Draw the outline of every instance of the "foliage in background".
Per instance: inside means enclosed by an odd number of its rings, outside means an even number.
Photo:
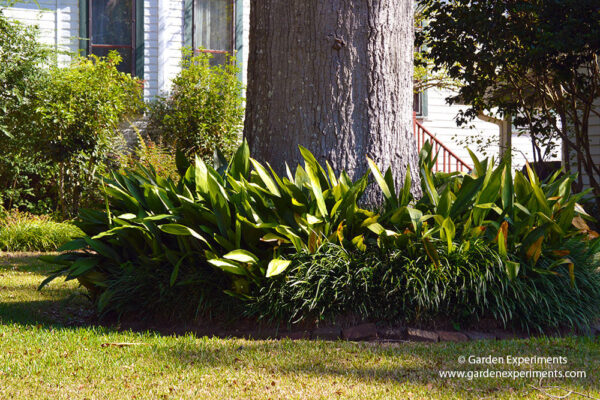
[[[142,83],[138,79],[117,71],[116,66],[121,60],[116,51],[105,58],[76,58],[69,67],[63,68],[30,64],[35,80],[22,76],[15,78],[29,95],[28,100],[19,103],[12,114],[18,117],[10,127],[10,136],[0,137],[0,143],[5,151],[0,158],[1,195],[4,205],[8,208],[17,207],[35,212],[46,212],[50,209],[58,210],[65,218],[76,214],[81,204],[92,204],[98,200],[98,174],[111,165],[116,165],[113,158],[123,140],[117,127],[122,120],[142,110]],[[24,35],[31,53],[37,54],[36,34]],[[29,32],[24,27],[16,26],[17,32]]]
[[[34,83],[41,75],[40,69],[43,64],[48,61],[51,49],[36,42],[39,32],[37,28],[24,25],[6,18],[0,9],[0,62],[0,136],[11,136],[11,132],[30,117],[33,101],[35,96],[33,91]]]
[[[413,89],[414,93],[424,93],[426,90],[435,88],[440,89],[457,89],[461,83],[453,77],[452,79],[444,69],[435,69],[432,61],[429,57],[422,41],[416,44],[414,54],[414,74],[413,78],[414,84]],[[428,22],[425,16],[425,6],[420,2],[415,2],[414,18],[416,35],[424,35],[424,28]]]
[[[21,141],[21,133],[29,133],[32,128],[32,117],[35,113],[37,99],[36,88],[40,81],[44,80],[47,73],[42,66],[50,60],[51,50],[36,40],[39,33],[36,27],[30,27],[7,19],[0,10],[0,92],[0,146],[3,150],[0,154],[0,204],[9,209],[16,207],[33,212],[46,212],[52,209],[51,199],[56,196],[55,187],[51,181],[55,170],[53,166],[44,161]]]
[[[326,318],[352,308],[363,317],[408,319],[449,314],[457,320],[491,316],[501,321],[539,329],[543,324],[539,318],[533,318],[529,303],[554,310],[556,317],[548,319],[546,326],[589,324],[599,314],[591,311],[599,302],[598,254],[600,242],[586,224],[587,215],[578,203],[583,194],[571,195],[572,177],[555,175],[542,184],[530,168],[527,175],[510,172],[510,156],[498,163],[473,157],[475,168],[470,174],[432,173],[436,160],[428,143],[421,152],[419,172],[424,198],[412,199],[410,172],[403,187],[395,189],[390,169],[383,175],[370,159],[371,172],[386,199],[379,213],[360,208],[360,199],[366,187],[368,174],[353,183],[344,172],[337,176],[329,165],[322,167],[306,149],[300,147],[305,163],[282,177],[249,157],[248,147],[244,142],[228,165],[220,155],[212,168],[198,158],[193,166],[182,153],[177,158],[179,180],[159,176],[154,169],[140,166],[106,180],[107,211],[82,211],[78,225],[88,235],[65,246],[64,250],[76,250],[49,260],[61,266],[42,286],[59,276],[78,280],[89,289],[101,311],[129,312],[170,310],[174,313],[192,310],[210,312],[228,305],[247,306],[259,315],[280,318]],[[570,296],[570,300],[553,309],[559,298]],[[584,302],[578,310],[572,304]],[[524,298],[527,305],[517,306]]]
[[[61,223],[53,221],[49,216],[36,216],[26,212],[21,212],[16,209],[6,212],[0,212],[0,251],[18,252],[23,251],[55,251],[61,246],[74,239],[83,235],[83,232],[74,225],[65,222]]]
[[[600,117],[600,109],[593,103],[600,95],[600,69],[598,61],[600,50],[600,8],[596,0],[567,0],[558,2],[551,0],[517,1],[500,3],[490,0],[455,0],[451,1],[425,0],[426,10],[424,14],[429,21],[417,43],[423,43],[435,65],[434,70],[448,71],[451,78],[460,80],[462,84],[457,94],[449,99],[451,103],[465,102],[472,107],[459,115],[459,122],[467,122],[482,112],[497,113],[501,117],[510,116],[515,125],[526,129],[531,137],[536,161],[544,160],[540,148],[550,148],[558,137],[566,145],[565,160],[575,156],[575,166],[567,168],[579,171],[578,190],[583,188],[582,172],[588,175],[596,196],[600,196],[600,166],[593,161],[589,130],[591,117]]]
[[[243,84],[237,79],[238,71],[233,58],[223,65],[210,66],[211,55],[203,52],[193,54],[189,49],[184,49],[180,73],[174,78],[171,90],[168,95],[160,97],[150,104],[148,132],[155,142],[161,142],[174,150],[179,150],[190,156],[197,155],[206,161],[211,160],[216,149],[229,157],[239,143],[244,115]]]
[[[165,178],[170,178],[176,182],[179,176],[176,163],[172,153],[172,149],[162,144],[162,142],[155,142],[151,139],[145,137],[138,131],[138,140],[132,151],[121,154],[119,162],[122,168],[132,170],[136,169],[139,164],[147,169],[154,169],[158,177]]]
[[[88,58],[76,58],[69,68],[51,68],[48,79],[42,87],[38,88],[38,100],[36,109],[37,121],[36,137],[28,137],[32,147],[39,150],[44,157],[58,165],[58,172],[57,176],[59,209],[64,216],[76,214],[81,203],[95,201],[99,197],[94,193],[98,185],[98,171],[109,163],[111,154],[115,151],[115,144],[122,140],[122,135],[117,129],[120,122],[128,116],[135,115],[143,108],[142,95],[142,82],[138,79],[118,71],[116,65],[122,61],[117,52],[112,52],[105,58],[99,58],[93,55]]]

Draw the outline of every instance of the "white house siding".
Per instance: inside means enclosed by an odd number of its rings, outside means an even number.
[[[144,32],[144,94],[145,98],[150,98],[159,94],[159,67],[158,57],[159,53],[159,20],[158,16],[159,8],[159,0],[144,0],[144,22],[143,20]]]
[[[79,46],[78,42],[79,30],[79,13],[78,0],[38,0],[39,6],[34,3],[18,3],[8,8],[2,8],[3,13],[8,17],[29,25],[37,25],[40,30],[40,38],[43,43],[50,45],[63,52],[70,52],[77,55]],[[60,65],[67,65],[71,59],[70,55],[64,54],[58,54],[58,61]]]
[[[492,138],[496,144],[486,149],[487,156],[498,156],[499,152],[498,142],[499,136],[499,129],[498,125],[477,119],[468,127],[458,127],[455,119],[460,110],[467,110],[466,106],[455,105],[449,106],[445,100],[454,93],[448,90],[429,89],[427,93],[427,111],[422,123],[426,128],[459,157],[472,167],[472,162],[466,147],[459,144],[466,138],[478,135],[485,139]],[[520,168],[525,164],[525,160],[533,161],[531,142],[527,137],[514,134],[512,138],[513,158],[513,164],[514,168]],[[484,154],[478,154],[475,144],[468,147],[479,157],[484,157]]]
[[[160,93],[167,93],[171,85],[171,81],[177,74],[180,70],[181,51],[183,46],[184,16],[183,10],[185,5],[183,0],[158,0],[158,51],[157,70],[158,74],[157,79],[157,86]],[[148,93],[149,96],[155,93]]]
[[[600,117],[597,115],[592,113],[590,120],[589,133],[589,137],[592,157],[595,164],[600,166]],[[583,179],[584,185],[589,186],[589,178],[587,174],[583,174]],[[597,99],[596,104],[596,110],[600,110],[600,99]],[[595,177],[598,179],[598,176]]]
[[[236,38],[238,38],[238,43],[236,45],[238,64],[241,68],[241,79],[244,84],[247,84],[247,70],[249,50],[250,13],[250,0],[240,0],[237,5],[242,4],[242,12],[236,16]],[[240,36],[243,40],[239,41]],[[241,20],[237,17],[241,17]]]

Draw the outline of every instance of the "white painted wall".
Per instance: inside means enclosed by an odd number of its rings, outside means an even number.
[[[250,21],[250,0],[243,0],[242,27],[242,35],[243,39],[241,49],[241,56],[239,53],[237,56],[242,69],[242,82],[247,85],[247,70],[249,51],[249,43]],[[240,47],[238,45],[238,50]]]
[[[592,113],[590,118],[589,133],[591,152],[595,165],[600,165],[600,117]],[[577,169],[575,165],[573,165],[576,160],[575,153],[571,158],[571,168],[573,173],[577,173]],[[589,177],[586,173],[582,173],[583,182],[586,187],[589,187]],[[595,103],[595,109],[600,111],[600,99],[597,99]],[[595,177],[598,179],[598,176]]]
[[[458,145],[464,138],[478,135],[484,138],[493,138],[495,143],[498,143],[499,133],[498,125],[477,119],[471,123],[472,127],[458,127],[455,119],[460,110],[467,110],[466,106],[455,105],[449,106],[445,100],[454,93],[448,90],[431,89],[427,91],[428,103],[428,112],[422,123],[425,127],[464,161],[472,167],[472,161],[465,146]],[[519,136],[515,133],[512,138],[513,156],[513,167],[519,169],[525,164],[525,160],[533,161],[531,142],[527,136]],[[499,152],[499,147],[496,145],[487,147],[487,156],[494,155],[497,159]],[[475,147],[469,147],[479,158],[485,155],[477,152]]]
[[[600,117],[593,113],[590,123],[590,129],[589,133],[593,159],[595,164],[600,166]],[[597,99],[595,105],[596,105],[595,109],[600,111],[600,99]],[[587,176],[584,176],[584,181],[586,185],[589,184],[589,180]]]
[[[184,6],[184,0],[158,0],[158,51],[156,64],[157,78],[157,88],[160,93],[167,93],[170,89],[172,80],[180,70],[181,51],[183,46],[184,16],[183,10]],[[155,93],[149,93],[147,95],[154,95]]]
[[[18,3],[11,7],[2,9],[3,13],[8,17],[19,21],[29,25],[37,25],[40,29],[40,38],[43,43],[48,44],[63,52],[70,52],[74,54],[78,53],[79,19],[79,13],[78,0],[38,0],[39,6],[34,3]],[[66,54],[59,54],[58,61],[60,65],[65,65],[69,63],[71,56]]]

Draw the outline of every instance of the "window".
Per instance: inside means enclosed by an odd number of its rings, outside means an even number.
[[[118,67],[119,71],[130,73],[135,76],[136,70],[136,45],[135,41],[136,37],[136,26],[135,22],[136,8],[135,0],[88,0],[88,38],[87,53],[105,57],[110,51],[115,50],[121,54],[123,60]]]
[[[226,63],[227,55],[232,55],[235,48],[235,25],[234,21],[235,9],[235,5],[233,0],[194,0],[193,15],[193,22],[192,47],[197,50],[213,54],[213,58],[211,62],[213,65]]]
[[[413,110],[416,114],[418,116],[422,116],[422,93],[414,93],[413,104]]]

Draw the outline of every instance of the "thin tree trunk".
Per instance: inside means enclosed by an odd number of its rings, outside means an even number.
[[[251,23],[246,122],[244,131],[254,157],[269,162],[277,172],[282,172],[287,162],[291,167],[302,161],[297,145],[303,145],[313,152],[320,162],[329,161],[336,171],[346,170],[354,179],[367,171],[366,156],[372,157],[383,171],[391,165],[397,182],[402,182],[407,166],[411,166],[413,180],[417,179],[418,154],[412,126],[413,26],[413,0],[331,0],[325,1],[251,0]],[[377,189],[367,191],[367,202],[372,204],[378,201]],[[419,195],[420,187],[416,181],[412,189]]]

